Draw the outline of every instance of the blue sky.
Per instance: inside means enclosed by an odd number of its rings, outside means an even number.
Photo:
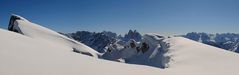
[[[39,24],[54,30],[62,32],[72,32],[84,30],[97,32],[105,30],[107,31],[111,31],[122,34],[126,33],[130,29],[135,29],[142,33],[157,33],[166,35],[177,34],[183,34],[189,32],[196,32],[219,33],[227,33],[225,32],[239,33],[239,0],[0,0],[0,28],[7,28],[9,17],[12,13],[20,15],[35,23]]]

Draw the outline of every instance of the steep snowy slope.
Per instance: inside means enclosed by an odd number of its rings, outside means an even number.
[[[33,23],[20,16],[16,15],[12,15],[9,23],[9,28],[7,28],[11,31],[17,32],[29,37],[32,38],[39,40],[44,41],[52,42],[56,44],[60,44],[64,46],[68,46],[73,48],[68,50],[73,50],[78,52],[81,53],[89,55],[96,57],[98,57],[99,53],[91,48],[83,44],[69,38],[49,29]]]

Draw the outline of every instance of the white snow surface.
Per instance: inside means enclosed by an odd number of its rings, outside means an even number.
[[[169,68],[167,68],[165,69],[176,73],[180,73],[180,75],[234,75],[238,74],[239,62],[239,54],[225,50],[214,47],[200,43],[181,37],[173,37],[175,38],[171,38],[164,40],[171,44],[169,50],[168,55],[171,56],[171,60],[169,63]]]
[[[68,39],[61,35],[53,31],[30,22],[25,21],[17,20],[19,27],[24,34],[24,35],[13,32],[7,31],[3,29],[0,29],[0,75],[157,75],[219,75],[237,75],[239,67],[239,55],[233,52],[228,51],[207,45],[203,44],[181,37],[177,37],[167,38],[162,41],[169,43],[170,47],[165,55],[170,56],[169,67],[164,69],[157,68],[141,65],[137,65],[120,63],[91,57],[82,54],[76,53],[71,51],[72,47],[76,47],[69,44],[69,40],[73,41],[75,40]],[[97,56],[97,52],[91,51],[94,50],[82,44],[77,44],[77,48],[81,49],[86,52],[89,52]]]
[[[20,20],[16,20],[14,23],[14,28],[18,30],[24,35],[37,40],[46,41],[50,43],[59,44],[59,45],[71,47],[72,49],[68,49],[68,50],[72,50],[73,52],[73,48],[74,49],[78,51],[79,52],[80,52],[84,53],[89,54],[95,57],[98,57],[99,53],[93,49],[81,43],[69,38],[58,33],[52,30],[41,26],[37,24],[31,22],[20,16],[16,15],[13,15],[18,17],[22,19]]]
[[[0,35],[1,33],[0,42],[1,40],[0,47],[0,61],[1,59],[0,66],[0,75],[96,75],[94,74],[101,75],[126,75],[137,74],[141,75],[154,74],[161,74],[161,69],[144,66],[134,65],[127,64],[104,60],[95,58],[81,54],[73,52],[68,50],[69,48],[65,46],[62,46],[44,41],[40,41],[12,32],[1,29],[0,30]]]

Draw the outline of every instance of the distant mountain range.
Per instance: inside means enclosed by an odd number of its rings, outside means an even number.
[[[62,33],[60,34],[63,34],[78,41],[87,45],[101,53],[107,52],[106,51],[106,46],[107,46],[114,43],[118,42],[122,42],[120,43],[124,44],[130,40],[130,39],[134,39],[136,41],[141,41],[142,37],[142,36],[139,32],[135,30],[133,31],[134,30],[129,30],[129,32],[123,36],[117,34],[113,32],[108,31],[98,32],[81,31],[78,31],[74,33],[70,33],[66,34]]]
[[[106,48],[108,44],[109,45],[117,42],[122,44],[126,44],[130,39],[134,39],[137,43],[138,42],[142,40],[142,36],[141,33],[136,30],[129,30],[124,36],[116,34],[116,33],[110,31],[96,32],[82,31],[78,31],[74,33],[69,33],[64,35],[66,35],[69,37],[81,42],[91,47],[101,53],[102,53],[106,52]],[[181,36],[199,42],[216,47],[239,53],[239,34],[231,33],[227,33],[215,34],[203,33],[191,32]]]
[[[239,53],[239,34],[232,33],[228,33],[214,34],[203,33],[191,32],[192,33],[188,33],[185,35],[183,36],[185,37],[192,40],[200,42],[206,44],[216,47],[224,49],[235,52]]]

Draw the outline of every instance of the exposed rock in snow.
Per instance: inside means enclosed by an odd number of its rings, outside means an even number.
[[[138,64],[147,65],[161,68],[165,68],[168,67],[167,63],[169,62],[170,58],[169,56],[165,55],[168,50],[169,46],[169,44],[163,41],[165,38],[164,36],[160,36],[155,34],[146,34],[145,36],[144,34],[142,41],[138,42],[137,42],[133,39],[129,40],[129,41],[125,46],[124,44],[124,48],[120,47],[120,48],[117,47],[121,45],[114,45],[112,46],[117,46],[112,48],[109,46],[109,51],[102,55],[104,59],[112,60],[117,61],[115,60],[123,59],[125,63]]]

